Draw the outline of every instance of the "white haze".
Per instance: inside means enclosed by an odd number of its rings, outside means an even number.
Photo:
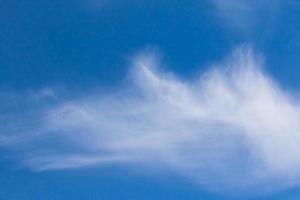
[[[276,20],[275,20],[280,14],[280,10],[292,1],[288,0],[209,0],[209,1],[213,8],[214,14],[220,21],[220,23],[226,27],[234,30],[240,33],[245,36],[248,36],[259,33],[260,37],[265,29],[270,31],[270,27],[272,27]]]
[[[273,191],[297,185],[300,180],[300,117],[299,102],[280,88],[274,81],[263,72],[260,60],[248,49],[242,48],[235,51],[232,56],[192,81],[183,81],[171,73],[160,71],[159,63],[147,55],[137,56],[130,72],[131,83],[114,94],[96,93],[86,94],[85,98],[69,99],[52,106],[43,106],[42,111],[36,112],[25,110],[13,129],[6,124],[3,128],[11,133],[0,136],[0,145],[12,151],[23,149],[27,153],[18,153],[18,159],[22,159],[25,164],[35,170],[55,170],[107,164],[128,164],[147,169],[146,165],[139,165],[139,163],[169,169],[189,178],[202,187],[220,192],[244,191],[248,192],[254,188],[266,191]],[[1,121],[10,119],[7,114]],[[40,97],[28,103],[39,101]]]

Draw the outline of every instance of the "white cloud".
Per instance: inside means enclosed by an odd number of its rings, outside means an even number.
[[[201,75],[198,80],[188,81],[181,80],[171,73],[160,71],[158,67],[159,63],[146,55],[138,56],[135,60],[131,76],[133,84],[114,94],[92,93],[80,98],[57,103],[37,111],[31,110],[31,114],[26,117],[14,117],[23,123],[15,123],[16,128],[3,136],[9,145],[17,149],[23,149],[25,153],[21,155],[25,164],[36,170],[55,170],[113,163],[148,163],[155,166],[164,166],[193,179],[196,183],[211,190],[229,193],[233,190],[248,192],[254,188],[265,191],[279,189],[298,184],[300,172],[300,116],[299,103],[283,90],[269,77],[261,70],[261,61],[248,49],[242,48],[235,51],[232,56],[218,66]],[[49,93],[57,99],[57,94]],[[19,137],[27,139],[20,142]]]

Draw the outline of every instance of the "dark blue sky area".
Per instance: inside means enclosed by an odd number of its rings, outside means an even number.
[[[156,48],[164,55],[164,61],[170,69],[181,76],[191,76],[212,62],[216,62],[222,58],[238,45],[245,43],[250,44],[265,55],[269,70],[286,85],[293,86],[300,84],[297,78],[300,72],[296,69],[299,64],[297,57],[299,50],[299,41],[297,37],[299,30],[297,6],[289,4],[277,10],[273,17],[267,17],[260,14],[264,21],[256,25],[248,34],[240,34],[239,30],[227,28],[214,14],[212,6],[207,1],[149,1],[145,2],[131,1],[98,2],[94,1],[28,1],[22,2],[11,0],[5,0],[1,2],[0,23],[1,27],[0,40],[0,65],[1,87],[18,88],[31,88],[62,84],[69,87],[75,88],[110,85],[119,82],[127,71],[129,58],[136,53],[149,47]]]

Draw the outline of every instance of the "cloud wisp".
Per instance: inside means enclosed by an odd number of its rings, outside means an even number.
[[[278,9],[282,7],[285,2],[280,0],[251,0],[253,1],[245,0],[209,0],[213,7],[215,16],[219,19],[224,26],[239,32],[246,36],[252,35],[258,31],[258,29],[266,29],[270,28],[270,23],[273,23],[273,19],[278,13]]]
[[[2,128],[8,133],[0,137],[0,145],[18,152],[21,148],[24,153],[17,155],[28,166],[36,170],[56,170],[114,163],[150,163],[154,166],[164,166],[190,178],[203,187],[214,191],[227,192],[234,190],[247,191],[255,187],[266,191],[298,185],[300,172],[300,116],[299,103],[283,90],[261,70],[261,63],[250,49],[237,49],[232,56],[202,75],[197,80],[185,81],[168,72],[160,71],[158,62],[146,55],[138,56],[135,60],[130,75],[131,84],[115,94],[92,93],[77,99],[71,99],[46,106],[38,112],[25,110],[26,116],[12,117],[21,122]],[[9,116],[1,119],[10,120]],[[40,101],[39,97],[33,101]]]

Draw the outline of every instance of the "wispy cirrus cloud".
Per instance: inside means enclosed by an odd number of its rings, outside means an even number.
[[[48,89],[46,93],[56,97],[55,103],[31,97],[26,101],[19,100],[20,114],[8,112],[1,117],[2,123],[1,139],[3,148],[11,149],[13,155],[29,167],[36,170],[56,170],[114,163],[149,163],[155,166],[164,166],[190,178],[203,187],[215,191],[229,193],[233,190],[251,192],[254,187],[264,191],[280,189],[298,184],[300,172],[300,117],[299,102],[280,88],[261,68],[260,59],[253,54],[251,49],[242,48],[235,51],[232,56],[200,76],[198,80],[188,81],[181,80],[171,73],[160,71],[159,62],[144,53],[135,59],[130,75],[132,83],[117,93],[109,94],[93,92],[82,97],[58,101],[56,95]],[[33,107],[37,100],[41,105]]]

